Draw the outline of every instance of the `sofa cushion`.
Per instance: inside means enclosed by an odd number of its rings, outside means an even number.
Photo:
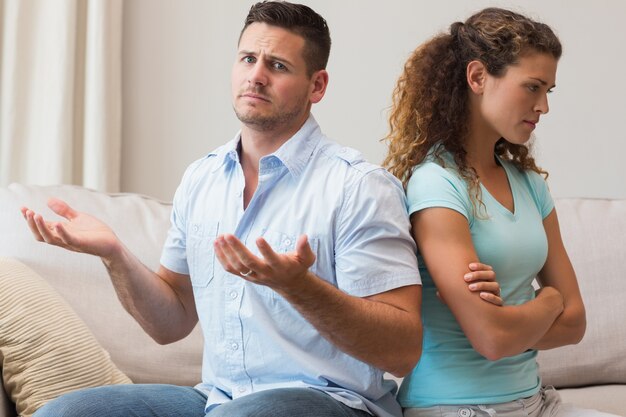
[[[600,385],[580,388],[560,389],[558,391],[565,406],[570,404],[578,408],[591,409],[613,414],[617,416],[626,416],[626,385]],[[582,416],[586,414],[576,414]],[[597,414],[588,414],[592,416]]]
[[[50,286],[32,270],[14,259],[0,257],[0,357],[4,387],[13,402],[19,415],[28,416],[35,412],[40,406],[64,393],[87,387],[131,382],[110,360],[108,353],[104,351],[82,321]]]
[[[539,353],[538,357],[543,383],[557,387],[571,387],[600,384],[626,383],[626,353],[625,349],[626,329],[624,322],[626,315],[626,278],[625,274],[626,248],[626,200],[558,199],[556,205],[564,243],[577,275],[587,314],[587,331],[581,343]]]
[[[148,267],[154,270],[159,266],[160,252],[169,226],[170,204],[136,194],[107,194],[72,185],[44,186],[33,186],[14,184],[0,190],[0,255],[16,258],[39,274],[62,296],[85,323],[105,350],[109,352],[114,363],[136,383],[168,383],[182,385],[194,385],[200,382],[203,341],[199,325],[186,339],[164,346],[153,341],[123,308],[116,295],[106,270],[98,257],[72,252],[34,240],[20,212],[20,206],[27,206],[51,220],[60,219],[45,206],[49,198],[55,196],[65,201],[77,210],[86,212],[102,220],[109,225],[129,249]]]

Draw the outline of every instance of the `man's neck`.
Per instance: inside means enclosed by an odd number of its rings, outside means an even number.
[[[241,129],[241,141],[240,156],[242,163],[251,163],[254,167],[258,168],[258,163],[261,158],[275,152],[285,143],[298,132],[308,119],[308,116],[298,123],[280,128],[268,130],[262,130],[256,129],[252,126],[243,125]]]
[[[252,160],[258,162],[261,158],[274,152],[280,148],[294,133],[284,133],[273,131],[259,131],[245,127],[241,128],[241,142],[240,155],[241,159]]]
[[[256,190],[258,183],[259,162],[262,157],[273,153],[298,132],[308,118],[308,114],[305,119],[291,127],[287,126],[280,130],[275,129],[269,130],[257,130],[249,126],[243,125],[241,131],[241,146],[239,150],[240,161],[244,175],[245,183],[243,202],[244,210],[248,206]]]

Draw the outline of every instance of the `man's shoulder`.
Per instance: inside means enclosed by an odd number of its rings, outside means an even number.
[[[345,146],[326,138],[320,141],[316,154],[318,162],[326,166],[330,174],[337,178],[342,177],[342,181],[345,187],[350,188],[362,183],[366,183],[371,184],[373,189],[379,186],[403,189],[400,181],[385,169],[379,165],[368,161],[361,152],[351,147]]]
[[[197,159],[187,166],[184,174],[183,179],[187,178],[188,179],[197,176],[200,171],[201,176],[203,171],[210,170],[214,167],[217,161],[217,155],[209,153],[198,159]]]
[[[189,186],[205,179],[221,167],[228,162],[228,155],[232,148],[232,144],[228,143],[221,146],[190,163],[185,170],[180,183]]]
[[[359,151],[353,148],[345,146],[324,137],[324,140],[320,141],[318,152],[318,156],[324,159],[330,164],[334,164],[345,167],[349,171],[351,171],[355,174],[367,174],[375,171],[386,172],[381,166],[367,161],[363,154]]]

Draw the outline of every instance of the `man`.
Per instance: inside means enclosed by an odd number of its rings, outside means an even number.
[[[205,337],[202,382],[196,388],[155,385],[113,386],[91,389],[65,395],[40,409],[36,416],[212,416],[401,416],[401,411],[394,398],[395,384],[382,379],[383,370],[402,377],[416,364],[421,351],[420,282],[401,185],[384,170],[364,162],[358,153],[327,140],[310,113],[311,105],[323,99],[329,78],[325,69],[330,49],[330,36],[325,20],[307,6],[280,2],[264,2],[252,6],[240,36],[238,55],[232,71],[233,108],[243,126],[235,139],[189,166],[175,195],[171,227],[156,274],[149,270],[132,255],[105,224],[54,199],[48,205],[70,222],[49,222],[24,207],[23,214],[37,240],[102,257],[122,304],[158,343],[171,343],[188,335],[199,320]]]

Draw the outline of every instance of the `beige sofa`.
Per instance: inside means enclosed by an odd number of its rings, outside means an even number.
[[[78,210],[89,212],[109,224],[133,252],[149,267],[157,268],[161,246],[167,231],[171,205],[134,194],[109,195],[74,186],[37,187],[14,184],[6,188],[0,188],[0,257],[10,257],[21,261],[47,280],[62,296],[87,325],[118,367],[136,383],[155,382],[194,385],[200,380],[202,336],[198,328],[186,339],[168,346],[161,346],[152,341],[122,308],[115,295],[105,270],[99,259],[90,256],[72,253],[34,241],[19,211],[20,206],[25,205],[52,218],[52,214],[45,206],[50,195],[63,199]],[[588,330],[584,340],[578,345],[540,353],[539,360],[544,382],[557,387],[566,401],[582,406],[626,416],[626,200],[559,199],[557,205],[564,240],[577,273],[587,308]],[[0,388],[0,417],[15,417],[15,407]]]

